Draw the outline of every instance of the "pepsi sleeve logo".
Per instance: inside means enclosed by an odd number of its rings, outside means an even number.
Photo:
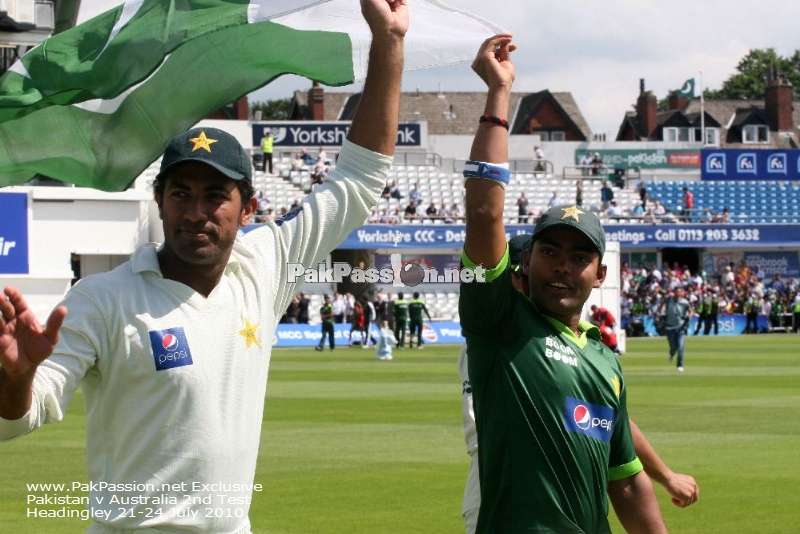
[[[193,364],[192,355],[184,331],[182,327],[177,327],[164,330],[150,331],[149,334],[156,370],[159,371]]]
[[[610,442],[616,418],[616,411],[610,407],[592,404],[572,397],[566,397],[564,418],[565,430],[583,434],[604,442]]]

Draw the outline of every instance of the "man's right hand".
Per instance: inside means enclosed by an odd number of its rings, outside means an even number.
[[[67,312],[64,306],[57,307],[51,314],[43,330],[18,289],[8,285],[0,297],[0,363],[5,380],[13,381],[31,379],[38,365],[51,355],[58,340],[58,334]]]

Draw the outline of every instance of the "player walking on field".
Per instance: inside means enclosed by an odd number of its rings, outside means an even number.
[[[627,412],[627,389],[618,358],[601,343],[598,330],[580,319],[583,307],[593,288],[602,286],[607,268],[601,262],[605,249],[605,234],[597,217],[574,206],[557,206],[544,213],[535,226],[531,246],[522,258],[523,273],[528,276],[529,290],[527,299],[511,286],[503,214],[505,187],[509,180],[507,116],[515,71],[509,55],[514,49],[510,35],[499,35],[485,41],[472,67],[488,86],[487,100],[465,169],[467,227],[462,262],[465,267],[484,266],[486,283],[461,283],[459,313],[467,345],[469,373],[477,426],[481,500],[477,529],[478,533],[565,532],[609,533],[607,494],[623,526],[630,532],[661,534],[667,531],[651,483],[635,453]]]

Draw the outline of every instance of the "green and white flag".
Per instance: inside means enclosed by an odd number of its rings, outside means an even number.
[[[695,78],[690,79],[686,80],[676,95],[680,98],[695,98]]]
[[[144,0],[131,0],[67,31],[51,37],[27,53],[0,78],[0,187],[25,183],[39,174],[70,183],[110,191],[124,191],[149,164],[159,157],[172,137],[194,125],[208,114],[265,85],[282,74],[293,73],[337,87],[365,78],[371,36],[356,0]],[[406,70],[471,61],[483,39],[501,31],[500,27],[434,0],[410,0],[411,25],[406,40]]]

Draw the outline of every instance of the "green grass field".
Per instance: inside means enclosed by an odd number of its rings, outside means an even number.
[[[266,488],[255,495],[250,517],[256,534],[322,534],[463,533],[460,511],[464,478],[468,464],[461,432],[461,387],[456,370],[457,346],[429,346],[424,350],[396,351],[393,362],[375,361],[373,351],[342,348],[332,353],[301,349],[277,349],[273,355],[256,480]],[[671,468],[695,476],[701,488],[700,502],[685,510],[672,506],[661,487],[656,488],[669,529],[676,533],[800,533],[800,501],[795,493],[800,474],[800,418],[792,416],[795,403],[800,404],[800,335],[768,335],[688,339],[685,373],[679,373],[667,363],[666,339],[630,339],[624,361],[630,413]],[[21,440],[1,445],[0,533],[84,533],[88,523],[74,519],[26,519],[26,483],[69,483],[86,480],[84,456],[85,418],[82,399],[76,397],[63,424],[49,426]],[[623,532],[611,513],[614,532]]]

